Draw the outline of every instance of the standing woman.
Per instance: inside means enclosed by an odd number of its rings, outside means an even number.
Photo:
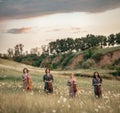
[[[99,97],[98,98],[102,97],[102,93],[101,89],[102,79],[99,74],[98,72],[94,72],[93,79],[92,80],[92,84],[94,88],[94,93],[95,97]]]
[[[45,73],[44,77],[43,75],[43,80],[45,84],[44,87],[44,91],[48,93],[53,93],[53,85],[52,84],[54,79],[53,78],[52,74],[50,74],[50,69],[46,68]]]
[[[69,96],[74,97],[76,96],[77,91],[77,87],[76,78],[75,78],[73,73],[72,72],[70,76],[69,77],[69,78],[67,82],[68,87],[69,85]]]
[[[29,70],[26,68],[24,68],[23,71],[22,79],[23,83],[23,88],[27,91],[31,91],[32,89],[32,80],[30,75],[29,74]]]

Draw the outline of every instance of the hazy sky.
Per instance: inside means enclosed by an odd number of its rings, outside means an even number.
[[[48,44],[51,41],[58,39],[65,38],[69,37],[78,38],[82,36],[86,36],[88,34],[101,35],[105,35],[107,36],[113,33],[117,33],[120,32],[120,0],[0,0],[0,53],[2,53],[6,52],[8,48],[14,48],[15,45],[21,43],[25,46],[24,49],[26,50],[30,50],[30,49],[35,47],[39,47],[44,44]]]

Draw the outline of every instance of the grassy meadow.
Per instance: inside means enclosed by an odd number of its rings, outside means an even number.
[[[0,113],[120,113],[120,81],[114,79],[112,80],[103,79],[103,83],[102,87],[103,97],[99,99],[94,98],[93,89],[91,82],[92,78],[76,77],[77,79],[78,92],[76,97],[71,99],[68,95],[68,87],[66,84],[68,77],[69,73],[73,72],[74,73],[88,73],[92,74],[94,71],[98,71],[103,75],[107,75],[110,70],[82,70],[62,71],[51,71],[54,77],[54,84],[53,82],[54,89],[54,93],[52,94],[48,94],[44,93],[43,89],[44,85],[42,78],[44,74],[44,69],[34,67],[10,61],[0,59]],[[22,82],[21,78],[22,74],[22,68],[27,67],[30,71],[33,83],[33,91],[29,92],[24,91],[22,88]]]

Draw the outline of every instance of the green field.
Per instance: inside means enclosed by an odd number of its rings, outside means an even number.
[[[93,89],[91,82],[92,78],[77,77],[77,81],[78,91],[77,96],[74,98],[70,98],[68,95],[68,88],[66,84],[66,82],[68,78],[69,73],[73,72],[76,73],[84,73],[91,74],[95,71],[99,71],[101,75],[107,75],[110,70],[100,70],[102,69],[96,70],[86,70],[56,71],[51,71],[54,77],[54,85],[53,83],[54,89],[54,93],[48,95],[44,93],[43,88],[44,84],[42,78],[42,77],[44,73],[44,69],[34,67],[10,61],[0,59],[0,113],[120,113],[120,81],[116,80],[111,80],[103,79],[103,83],[102,87],[103,95],[102,99],[96,99],[94,98]],[[33,91],[31,92],[25,92],[22,88],[22,81],[21,79],[23,67],[27,67],[30,71],[31,77],[32,75],[33,85]]]

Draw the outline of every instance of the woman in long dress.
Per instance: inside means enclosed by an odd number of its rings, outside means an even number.
[[[31,77],[29,73],[29,70],[26,68],[24,68],[23,71],[22,79],[23,83],[23,89],[25,89],[27,91],[31,91],[32,89],[32,81]]]
[[[99,97],[98,98],[102,97],[101,84],[102,86],[102,79],[99,74],[98,72],[94,72],[93,79],[92,80],[92,84],[94,88],[94,93],[95,97]]]
[[[69,85],[69,96],[71,97],[75,97],[77,92],[77,83],[76,78],[75,78],[73,73],[72,72],[70,76],[69,77],[69,78],[67,82],[68,87]]]
[[[46,68],[45,73],[44,77],[43,75],[43,80],[45,84],[44,87],[44,91],[47,93],[53,93],[53,83],[52,85],[54,78],[53,80],[53,76],[54,75],[50,74],[50,69]]]

